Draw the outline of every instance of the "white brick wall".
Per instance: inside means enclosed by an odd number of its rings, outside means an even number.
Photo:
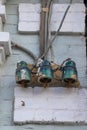
[[[19,32],[23,33],[27,33],[32,32],[30,33],[37,32],[38,32],[39,29],[38,22],[34,23],[36,22],[28,22],[28,24],[25,22],[21,22],[18,24],[18,28]],[[25,32],[25,30],[26,30],[26,31]]]
[[[5,5],[1,5],[4,4],[5,4],[6,0],[0,0],[0,65],[4,64],[6,59],[6,56],[10,54],[11,52],[10,39],[9,40],[10,36],[9,38],[9,33],[3,32],[2,33],[3,23],[5,23],[6,19],[6,14]]]
[[[6,57],[7,56],[11,54],[11,45],[10,34],[7,32],[0,32],[0,46],[4,46],[5,52]]]
[[[87,124],[87,89],[83,88],[84,89],[68,88],[45,88],[47,89],[43,88],[37,87],[33,89],[34,88],[24,88],[16,87],[15,90],[15,103],[14,118],[14,122],[17,123],[28,123],[32,122],[45,123],[53,123],[51,122],[60,123],[77,123],[75,122],[82,123],[80,122]],[[22,106],[22,101],[26,102],[25,103],[25,106]]]
[[[28,4],[24,3],[20,3],[19,6],[19,13],[22,12],[30,13],[31,12],[36,13],[40,13],[41,11],[41,7],[40,9],[41,5],[39,4],[32,4],[26,3]]]
[[[18,30],[20,33],[37,32],[39,31],[40,27],[40,13],[41,11],[40,4],[28,4],[20,3],[19,6],[19,19]],[[67,14],[61,29],[60,31],[63,32],[72,32],[83,33],[84,31],[84,18],[85,16],[84,9],[85,11],[84,6],[83,4],[72,4]],[[56,32],[60,24],[63,17],[65,11],[68,5],[69,4],[54,4],[53,7],[51,22],[51,31]],[[35,24],[33,28],[33,26],[31,27],[32,23],[31,25],[32,21]]]
[[[77,123],[75,122],[82,123],[80,122],[87,124],[87,110],[86,112],[87,104],[87,90],[85,87],[87,86],[86,65],[86,50],[85,41],[82,36],[76,36],[76,38],[74,34],[74,36],[60,36],[56,38],[53,45],[54,55],[54,59],[56,63],[61,64],[63,60],[70,57],[71,58],[76,62],[78,73],[78,77],[82,88],[71,88],[55,87],[51,88],[49,87],[45,88],[41,87],[29,88],[21,88],[17,86],[15,88],[15,94],[14,113],[14,122],[17,123],[28,123],[32,122],[37,123],[35,122],[42,123],[55,123]],[[36,9],[36,5],[30,4],[25,4],[21,3],[19,6],[19,18],[18,31],[22,33],[35,32],[39,31],[40,21],[40,16],[39,18],[40,12],[40,4],[38,5],[37,3],[37,7]],[[84,31],[84,16],[85,18],[84,9],[84,5],[82,4],[72,4],[72,5],[66,17],[63,26],[62,24],[61,32],[66,32],[83,33]],[[51,28],[52,32],[57,30],[59,26],[65,11],[68,5],[66,4],[54,4],[53,7],[53,11],[51,21]],[[22,106],[22,101],[24,101],[26,106]],[[50,59],[50,53],[47,58]]]
[[[4,5],[0,5],[0,17],[2,18],[2,22],[5,22],[6,20],[6,13],[5,6]]]
[[[70,57],[71,58],[76,62],[76,64],[78,72],[78,76],[80,83],[81,87],[79,88],[68,88],[68,86],[66,86],[66,88],[60,86],[51,88],[52,87],[47,87],[46,89],[42,87],[28,88],[22,88],[18,86],[15,87],[15,94],[14,113],[14,122],[17,123],[23,123],[38,122],[47,123],[47,122],[51,123],[53,122],[58,123],[62,122],[63,123],[77,123],[75,122],[82,123],[80,122],[85,123],[87,124],[87,110],[86,112],[87,106],[87,89],[84,87],[87,87],[87,83],[86,64],[86,53],[85,40],[80,36],[60,36],[56,38],[53,45],[54,55],[54,59],[55,63],[61,64],[63,60]],[[20,101],[24,101],[25,102],[25,106],[21,106],[22,102]],[[48,59],[50,59],[50,54],[48,54]]]

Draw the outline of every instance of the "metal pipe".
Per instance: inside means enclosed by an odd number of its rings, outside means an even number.
[[[50,45],[51,37],[51,27],[50,29],[51,18],[52,12],[53,0],[50,1],[49,9],[48,22],[48,40],[47,38],[48,42],[47,40],[48,46]],[[54,61],[54,57],[52,45],[51,46],[50,48],[51,52],[51,61]]]
[[[45,41],[46,45],[44,46],[46,47],[45,49],[45,51],[48,46],[49,33],[49,28],[50,26],[49,27],[50,23],[49,15],[51,14],[50,7],[53,0],[48,0],[47,3],[46,8],[48,8],[48,12],[46,12],[45,23]]]
[[[40,22],[40,55],[39,53],[40,57],[44,52],[45,48],[45,20],[46,12],[43,10],[46,6],[46,1],[48,0],[42,0],[41,3],[41,9]]]
[[[45,8],[46,10],[44,20],[45,24],[44,22],[44,31],[42,35],[43,35],[44,40],[43,40],[44,42],[40,45],[43,50],[43,53],[39,53],[41,54],[40,57],[43,58],[45,58],[41,56],[45,53],[47,46],[48,48],[48,41],[49,37],[48,39],[49,35],[49,20],[50,8],[51,2],[54,0],[47,0],[47,2]],[[44,44],[43,45],[44,49],[43,49],[41,45]],[[42,39],[41,37],[40,35],[40,39]],[[43,21],[42,18],[41,21]],[[42,51],[41,48],[40,51]],[[40,30],[41,32],[41,27]],[[43,26],[43,25],[42,24],[42,26]],[[46,56],[45,57],[46,59]]]

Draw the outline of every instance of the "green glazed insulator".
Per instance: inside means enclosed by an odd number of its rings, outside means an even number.
[[[65,66],[63,68],[63,72],[62,77],[63,81],[69,83],[67,82],[75,83],[77,80],[78,76],[77,75],[77,71],[75,62],[70,60],[71,61],[66,62]]]
[[[53,73],[50,62],[46,60],[42,60],[44,61],[40,64],[40,73],[39,71],[40,75],[38,78],[38,80],[42,83],[50,83],[52,81],[53,77]]]
[[[24,61],[22,61],[18,63],[17,64],[16,75],[15,73],[16,77],[16,81],[18,84],[27,83],[31,81],[31,73],[26,62]]]

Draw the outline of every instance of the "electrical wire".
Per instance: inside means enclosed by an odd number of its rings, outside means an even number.
[[[56,33],[55,34],[53,39],[51,40],[49,39],[51,39],[50,35],[51,33],[49,27],[49,22],[51,18],[51,13],[52,9],[51,11],[52,5],[53,0],[48,0],[47,4],[47,8],[51,9],[49,11],[49,15],[47,12],[45,22],[46,22],[46,26],[45,27],[46,31],[45,34],[46,32],[45,39],[47,44],[47,40],[49,44],[50,44],[45,52],[41,57],[42,58],[46,56],[49,50],[52,45],[52,44],[54,41],[57,35],[60,30],[63,23],[66,15],[69,9],[72,2],[72,0],[71,0],[70,4],[66,10],[64,14],[63,18],[59,27]],[[36,62],[37,60],[37,58],[30,50],[23,47],[13,41],[11,41],[12,47],[14,47],[25,52],[26,53]]]
[[[43,55],[41,56],[42,58],[46,56],[49,50],[52,45],[52,44],[54,41],[60,30],[62,26],[66,16],[68,11],[69,10],[72,3],[72,0],[70,0],[70,3],[67,8],[65,12],[61,22],[59,27],[53,38],[50,42],[50,45],[49,46]]]
[[[37,59],[37,58],[29,49],[23,48],[25,47],[18,45],[20,44],[13,42],[15,41],[11,41],[12,48],[13,47],[14,47],[28,54],[34,61],[34,63]]]

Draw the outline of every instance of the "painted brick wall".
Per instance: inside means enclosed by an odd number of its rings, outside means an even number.
[[[78,71],[78,75],[80,82],[81,89],[73,89],[69,90],[68,88],[48,88],[46,89],[37,87],[33,89],[33,88],[24,89],[16,87],[15,90],[15,103],[14,118],[14,122],[17,123],[28,123],[32,122],[34,123],[38,122],[47,123],[71,123],[69,124],[78,123],[76,122],[86,124],[86,112],[84,112],[86,108],[86,102],[84,102],[84,97],[85,99],[87,98],[83,96],[85,91],[86,94],[86,90],[85,88],[87,84],[86,75],[86,50],[84,38],[82,35],[79,35],[84,33],[84,16],[85,18],[84,9],[84,5],[82,4],[72,4],[72,5],[65,19],[61,29],[63,36],[58,36],[55,41],[53,45],[54,55],[54,62],[61,64],[62,61],[67,58],[72,58],[76,63]],[[18,31],[23,34],[30,33],[34,32],[34,33],[39,31],[40,21],[40,4],[32,5],[34,4],[19,4],[19,18]],[[54,33],[57,30],[65,11],[67,7],[67,5],[61,4],[54,4],[51,24],[51,29]],[[24,101],[26,105],[25,106],[21,106],[21,101]],[[50,57],[50,52],[48,55],[48,59],[51,60]],[[65,35],[68,33],[70,36]],[[74,104],[74,101],[76,101],[76,104]],[[31,46],[29,42],[29,47]],[[74,35],[77,34],[77,36]],[[77,101],[75,100],[78,99]]]
[[[39,32],[40,28],[40,19],[41,5],[39,4],[30,4],[20,3],[19,6],[19,16],[18,31],[21,33],[29,33],[34,32],[32,33]],[[85,11],[84,6],[83,4],[79,4],[73,3],[75,4],[72,4],[66,16],[63,24],[61,28],[60,32],[66,32],[70,33],[68,32],[79,33],[83,33],[84,31],[84,18],[85,16],[84,9]],[[50,26],[52,27],[50,27],[52,32],[56,32],[58,29],[65,12],[68,6],[68,4],[55,4],[53,5],[51,21]]]
[[[9,57],[5,64],[5,65],[0,68],[0,96],[1,94],[0,101],[0,113],[2,113],[1,116],[0,121],[0,125],[12,125],[13,119],[13,101],[14,99],[13,88],[16,87],[15,90],[19,93],[15,93],[16,95],[21,93],[18,91],[20,88],[17,86],[16,86],[15,79],[14,75],[17,61],[19,61],[23,59],[29,63],[31,62],[33,63],[32,59],[31,59],[25,54],[17,50],[13,50],[13,53],[11,57]],[[10,32],[11,36],[11,39],[17,42],[21,45],[28,47],[38,56],[39,38],[39,36],[37,35],[26,35],[26,36],[22,34],[23,35],[18,34],[17,25],[18,25],[17,20],[18,22],[18,11],[17,13],[18,4],[22,2],[27,2],[36,3],[41,1],[36,1],[32,0],[28,1],[29,0],[8,0],[6,6],[7,19],[6,23],[4,27],[4,31],[6,31]],[[68,56],[68,49],[69,51],[70,56],[72,56],[71,49],[72,47],[70,43],[72,43],[76,42],[76,47],[79,48],[81,53],[82,53],[82,56],[85,55],[85,46],[84,37],[81,35],[75,36],[75,37],[71,35],[70,37],[64,34],[66,36],[60,36],[60,38],[58,37],[55,42],[54,48],[56,48],[56,43],[58,47],[60,45],[60,49],[58,48],[55,51],[55,56],[59,58],[55,58],[55,62],[59,63]],[[80,93],[80,90],[67,90],[66,88],[58,88],[58,90],[56,93],[57,99],[59,95],[61,99],[60,101],[62,100],[62,96],[64,96],[64,94],[66,98],[59,106],[64,105],[63,102],[70,101],[67,105],[70,107],[72,106],[72,102],[77,99],[77,102],[79,101],[82,105],[82,113],[84,112],[86,107],[85,108],[86,97],[83,98],[83,94],[84,95],[86,96],[86,92],[85,85],[87,84],[86,81],[86,77],[85,68],[84,68],[84,72],[80,71],[79,77],[83,78],[82,83],[80,84],[84,84],[83,87]],[[83,128],[80,125],[80,128],[76,127],[61,127],[61,128],[57,126],[46,126],[44,127],[43,125],[39,126],[31,125],[15,127],[3,127],[5,128],[0,127],[2,130],[5,129],[9,128],[10,130],[15,129],[23,129],[23,130],[27,128],[40,129],[65,129],[86,129],[85,127]],[[33,88],[29,88],[28,92],[27,89],[24,92],[22,89],[20,90],[23,91],[23,94],[19,95],[20,98],[24,96],[23,95],[26,97],[26,93],[27,93],[29,97],[33,94],[33,98],[31,99],[35,99],[34,97],[37,93],[37,97],[41,96],[44,96],[40,93],[43,92],[44,88],[38,90],[38,88],[32,89]],[[50,96],[52,92],[56,91],[55,87],[54,90],[50,91],[50,89],[48,88],[49,91],[44,91],[46,98],[44,99],[47,99],[47,94],[50,98]],[[85,58],[87,57],[81,58],[80,59],[81,54],[79,57],[81,63],[83,59],[84,60],[82,64],[84,66],[85,64]],[[82,115],[81,114],[79,111],[77,115],[77,112],[74,116],[74,117],[78,117]],[[83,48],[84,52],[82,51],[81,50],[80,46]],[[65,44],[64,48],[62,48],[62,43],[63,45]],[[75,53],[77,56],[76,52],[77,48],[73,53]],[[79,64],[79,60],[77,60],[77,65]],[[83,114],[82,120],[85,117],[83,113],[82,116]],[[69,96],[71,100],[67,100]],[[72,95],[75,96],[72,100]],[[66,95],[68,92],[69,91],[69,94],[70,95]],[[78,47],[77,43],[80,43]],[[85,100],[83,103],[83,99],[85,98]],[[64,2],[64,1],[63,0],[59,2]],[[55,97],[52,102],[54,102]],[[34,101],[34,100],[29,99],[29,100]],[[20,104],[20,99],[19,101],[19,106]],[[79,93],[77,96],[76,93]],[[65,2],[69,2],[67,0]],[[78,2],[82,2],[81,0]],[[77,103],[74,105],[76,106]],[[29,103],[29,108],[30,106],[30,104]],[[76,2],[76,1],[77,0],[73,1]],[[76,91],[75,92],[75,93],[72,92]],[[46,92],[49,92],[49,95],[48,93]],[[76,98],[80,97],[79,98],[79,99]],[[37,100],[38,102],[40,101],[38,100]],[[31,104],[31,105],[35,105],[33,104]],[[42,99],[41,102],[43,101]],[[37,103],[36,106],[38,105]],[[37,112],[36,115],[38,114]],[[68,45],[67,43],[68,41]],[[62,55],[62,59],[61,57]],[[64,59],[63,57],[64,55]],[[84,77],[85,75],[85,79]],[[70,103],[71,101],[71,105]]]

